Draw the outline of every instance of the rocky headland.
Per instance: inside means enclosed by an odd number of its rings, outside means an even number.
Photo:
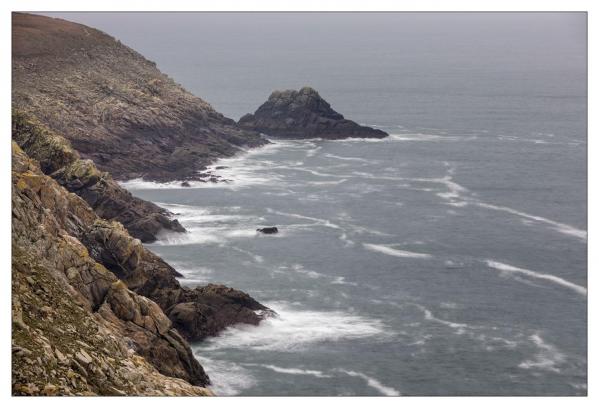
[[[237,323],[256,324],[273,312],[242,291],[215,284],[190,289],[180,286],[177,271],[141,244],[153,241],[161,230],[185,231],[168,211],[131,195],[113,179],[143,178],[160,181],[197,179],[203,168],[217,158],[234,154],[245,146],[258,146],[268,142],[255,132],[243,130],[158,71],[154,64],[110,36],[88,27],[53,18],[13,13],[12,216],[12,391],[13,395],[209,395],[210,379],[193,355],[188,342],[201,340]]]
[[[193,95],[157,69],[155,64],[114,38],[96,29],[64,20],[29,14],[12,13],[12,95],[13,107],[33,115],[48,128],[69,140],[82,159],[91,159],[100,171],[107,171],[117,180],[140,178],[156,181],[189,180],[198,179],[197,172],[221,157],[232,156],[243,148],[263,145],[268,141],[255,132],[242,129],[232,120],[215,111],[210,104]]]
[[[192,385],[207,386],[210,380],[191,352],[187,342],[200,340],[236,323],[257,324],[271,311],[244,293],[221,285],[209,285],[192,289],[182,288],[176,278],[177,272],[159,257],[149,251],[118,222],[101,219],[83,198],[68,191],[55,180],[42,172],[39,162],[31,158],[13,141],[12,169],[13,351],[13,394],[35,394],[47,392],[46,387],[57,393],[143,394],[160,392],[136,387],[126,382],[106,383],[107,379],[114,380],[115,366],[108,364],[125,356],[132,359],[139,357],[128,370],[133,371],[141,364],[147,370],[153,369],[162,375],[181,379]],[[114,341],[112,350],[101,341],[105,336]],[[185,393],[197,394],[205,391],[190,388]],[[67,346],[71,340],[80,346],[73,348]]]
[[[359,125],[355,122],[344,118],[344,116],[332,109],[329,103],[320,96],[317,91],[309,87],[304,87],[298,90],[273,91],[268,100],[257,109],[254,114],[245,114],[238,122],[239,126],[244,129],[256,131],[273,137],[298,139],[311,138],[333,139],[354,138],[383,138],[389,135],[381,130]]]

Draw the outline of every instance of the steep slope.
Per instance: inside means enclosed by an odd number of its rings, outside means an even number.
[[[52,177],[61,185],[83,198],[101,218],[118,221],[124,225],[132,236],[146,242],[155,241],[158,233],[163,229],[179,232],[186,231],[177,220],[172,219],[172,214],[166,210],[150,202],[139,199],[120,186],[108,173],[99,171],[91,160],[82,160],[67,140],[46,128],[37,121],[18,111],[13,111],[12,120],[12,137],[30,157],[38,161],[43,172]]]
[[[13,12],[12,43],[13,107],[30,113],[50,129],[66,137],[84,159],[92,159],[100,170],[110,172],[117,180],[141,177],[160,181],[193,179],[198,177],[196,173],[218,157],[234,155],[242,146],[258,146],[268,142],[254,132],[240,129],[234,121],[215,111],[208,103],[194,96],[159,71],[153,63],[112,37],[92,28],[62,20]]]
[[[111,272],[91,257],[80,239],[85,236],[96,215],[82,199],[67,191],[41,172],[38,165],[13,142],[12,153],[12,224],[13,394],[49,394],[155,395],[168,394],[207,395],[207,391],[189,384],[207,385],[209,380],[188,346],[156,303],[131,291]]]
[[[323,99],[314,88],[305,87],[297,91],[293,90],[275,91],[271,94],[267,101],[258,108],[254,114],[246,114],[238,122],[239,126],[245,129],[261,132],[271,136],[283,138],[310,138],[339,139],[352,137],[361,138],[382,138],[389,135],[381,130],[362,126],[350,120],[346,119],[342,115],[331,108],[330,104]]]

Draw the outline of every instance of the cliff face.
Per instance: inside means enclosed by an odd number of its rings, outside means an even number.
[[[98,172],[91,162],[78,159],[60,137],[40,136],[44,129],[23,119],[21,125],[13,128],[14,136],[35,153],[39,161],[33,160],[13,141],[12,162],[13,338],[13,394],[75,394],[98,393],[103,395],[150,394],[207,395],[207,391],[190,385],[206,386],[210,381],[193,355],[186,340],[200,340],[236,323],[258,324],[269,310],[245,293],[219,285],[209,285],[192,290],[181,287],[176,279],[178,273],[160,258],[149,251],[118,222],[100,218],[82,197],[70,192],[59,184],[94,185],[85,181]],[[19,133],[23,128],[35,131],[24,133],[38,136],[30,140]],[[81,173],[77,171],[80,167],[89,169]],[[40,166],[53,176],[45,175]]]
[[[41,172],[38,165],[13,142],[12,163],[12,265],[13,345],[13,394],[39,395],[100,394],[104,395],[143,394],[171,394],[208,395],[209,391],[191,385],[207,385],[209,380],[188,346],[158,305],[150,300],[133,292],[102,264],[90,256],[88,249],[81,241],[98,220],[96,215],[80,197],[67,191]]]
[[[298,91],[292,90],[274,91],[265,103],[258,108],[254,114],[244,115],[238,122],[239,126],[245,129],[261,132],[271,136],[296,139],[307,138],[339,139],[352,137],[363,138],[382,138],[389,135],[380,130],[362,126],[350,120],[345,119],[342,115],[331,108],[330,104],[323,99],[315,90],[309,87],[304,87]]]
[[[241,291],[215,284],[191,289],[180,287],[177,271],[142,245],[141,241],[152,241],[162,228],[185,231],[168,211],[135,197],[117,184],[106,169],[123,178],[143,176],[157,180],[195,178],[197,169],[217,157],[236,153],[241,145],[255,146],[266,142],[255,133],[244,131],[174,83],[138,54],[97,30],[60,20],[13,13],[12,239],[13,369],[13,395],[208,395],[209,378],[193,355],[187,341],[200,340],[236,323],[257,324],[272,311]]]
[[[124,225],[132,236],[146,242],[153,242],[162,228],[178,232],[186,231],[177,220],[172,219],[172,214],[154,204],[135,197],[113,180],[109,173],[99,171],[91,160],[83,160],[66,139],[48,129],[37,121],[18,111],[14,111],[12,117],[12,132],[13,138],[28,155],[39,162],[42,171],[56,180],[59,184],[83,198],[101,218],[118,221]]]
[[[17,13],[13,13],[12,67],[13,81],[13,107],[32,114],[51,130],[67,138],[84,159],[92,159],[100,171],[109,171],[117,180],[141,177],[159,181],[180,180],[197,178],[197,171],[217,158],[235,154],[242,146],[258,146],[267,142],[256,133],[239,128],[234,121],[217,112],[206,102],[188,92],[156,68],[155,64],[113,38],[92,28],[58,19]]]

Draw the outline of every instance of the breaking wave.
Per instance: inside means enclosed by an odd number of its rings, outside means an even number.
[[[340,311],[319,311],[294,309],[286,302],[268,304],[271,308],[277,312],[278,316],[266,319],[257,326],[247,325],[238,325],[228,328],[218,336],[208,340],[202,345],[201,349],[208,350],[235,349],[245,349],[287,351],[302,349],[306,346],[315,343],[337,341],[343,339],[352,339],[384,336],[388,331],[381,321],[376,319],[371,319]]]

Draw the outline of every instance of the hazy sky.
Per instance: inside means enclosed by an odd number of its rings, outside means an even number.
[[[345,102],[345,98],[358,98],[361,85],[367,82],[370,92],[373,86],[387,86],[389,75],[398,86],[396,91],[405,93],[418,84],[434,83],[440,76],[447,76],[444,86],[451,81],[462,88],[470,87],[478,93],[488,92],[485,84],[502,80],[506,73],[515,74],[521,72],[533,77],[538,73],[553,72],[557,78],[569,79],[574,71],[580,77],[586,75],[586,13],[43,13],[88,25],[109,33],[157,63],[159,68],[196,94],[206,99],[222,112],[236,118],[256,107],[274,89],[311,85],[337,99],[331,102],[351,110],[358,100]],[[518,90],[521,86],[512,80],[506,87]],[[470,78],[481,80],[475,85],[463,82]],[[441,94],[449,90],[434,88],[430,91]]]

